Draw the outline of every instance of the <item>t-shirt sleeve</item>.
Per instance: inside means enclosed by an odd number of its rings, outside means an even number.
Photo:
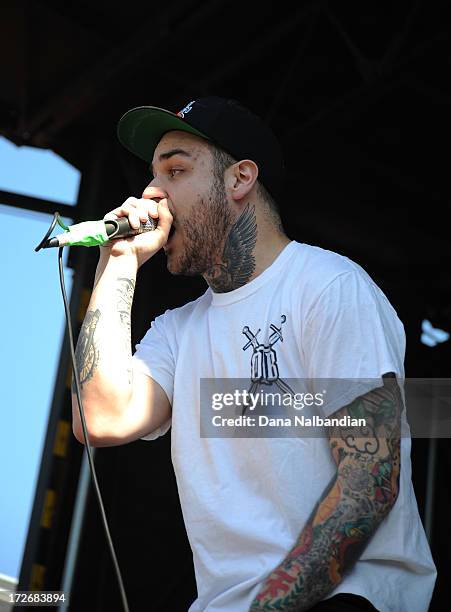
[[[159,316],[152,322],[151,326],[141,341],[136,346],[136,350],[132,359],[133,369],[149,376],[161,386],[166,394],[171,405],[173,397],[173,387],[175,363],[166,328],[166,324],[165,320],[167,313]],[[169,429],[171,425],[172,420],[170,417],[163,425],[141,439],[146,440],[153,440],[166,433]]]
[[[404,378],[405,333],[404,328],[395,311],[380,288],[368,278],[355,270],[341,274],[328,284],[313,304],[306,318],[302,341],[302,351],[312,390],[322,394],[324,401],[321,411],[326,417],[351,402],[359,396],[383,385],[382,375],[389,372],[394,372],[400,380]]]

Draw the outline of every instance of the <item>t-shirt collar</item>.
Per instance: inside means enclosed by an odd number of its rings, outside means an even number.
[[[268,279],[280,271],[284,267],[291,256],[295,252],[296,241],[290,241],[279,254],[275,259],[273,263],[251,281],[232,291],[221,293],[216,293],[209,288],[207,291],[211,296],[211,305],[218,306],[228,305],[245,298],[257,290],[268,281]]]

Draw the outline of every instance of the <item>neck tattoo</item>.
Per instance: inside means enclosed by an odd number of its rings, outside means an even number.
[[[255,270],[255,258],[253,253],[257,237],[257,228],[255,212],[255,205],[247,204],[245,209],[231,228],[225,242],[221,261],[213,264],[203,275],[214,292],[220,293],[231,291],[247,283]]]

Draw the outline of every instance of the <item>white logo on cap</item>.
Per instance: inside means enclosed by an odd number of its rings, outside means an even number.
[[[192,110],[192,106],[195,102],[195,100],[189,102],[182,110],[177,113],[177,117],[178,115],[181,119],[182,118]]]

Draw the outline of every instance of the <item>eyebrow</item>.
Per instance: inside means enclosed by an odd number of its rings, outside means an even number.
[[[164,160],[166,160],[176,155],[181,155],[187,157],[191,157],[190,153],[184,150],[179,148],[175,148],[170,150],[166,152],[161,153],[158,158],[160,162]],[[152,174],[154,177],[153,163],[151,163],[149,167],[149,170]]]

